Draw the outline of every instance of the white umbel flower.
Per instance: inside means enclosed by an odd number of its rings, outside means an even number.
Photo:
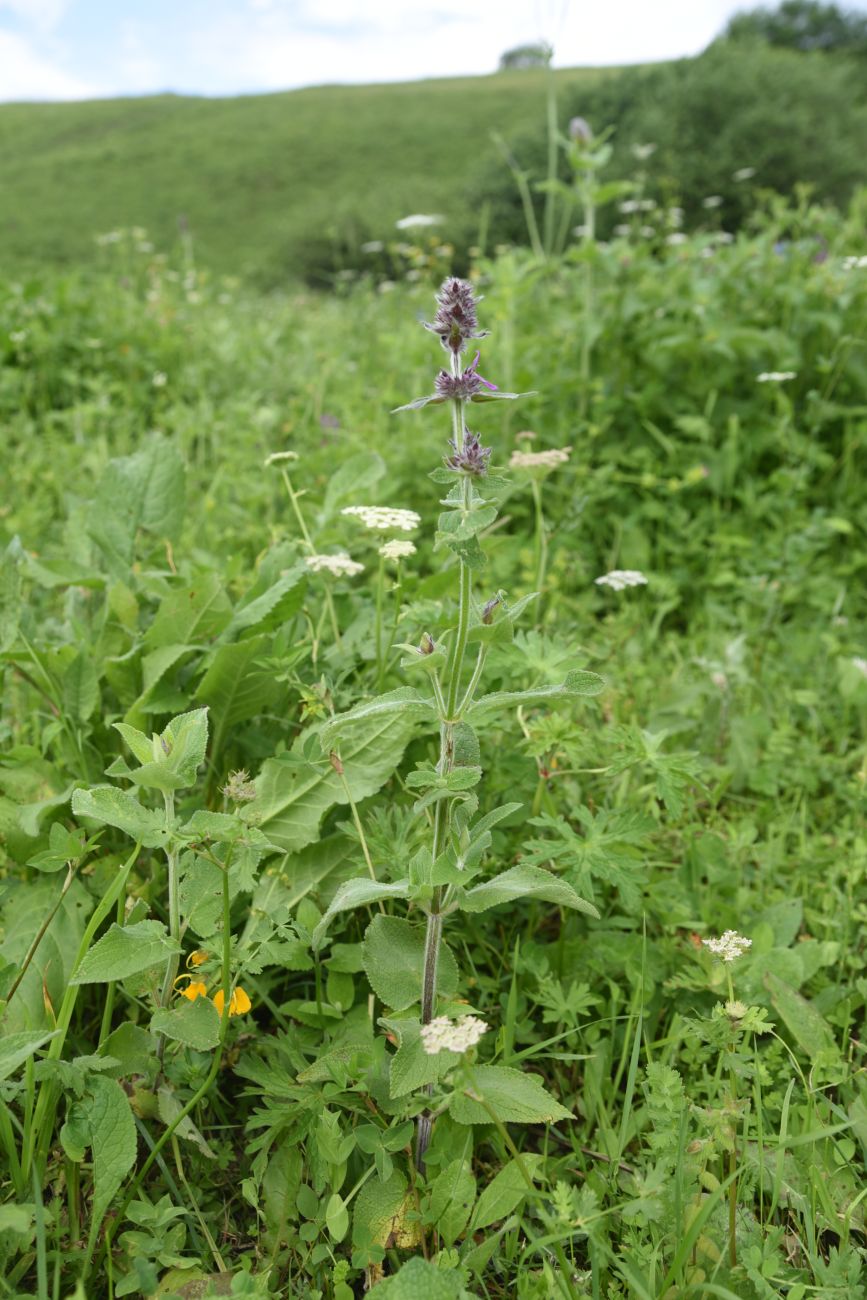
[[[424,1052],[429,1055],[436,1055],[443,1051],[447,1051],[462,1054],[478,1043],[489,1027],[486,1022],[475,1016],[462,1016],[455,1022],[444,1016],[434,1019],[421,1027],[421,1039]]]
[[[726,963],[731,963],[745,953],[752,946],[752,940],[743,936],[732,930],[727,930],[720,938],[703,939],[702,943],[716,956]]]
[[[842,265],[844,270],[863,269],[867,269],[867,255],[849,256],[843,259]]]
[[[796,372],[789,371],[781,372],[772,371],[774,372],[763,372],[757,375],[757,382],[762,383],[779,383],[789,381],[796,378]]]
[[[595,579],[595,585],[609,586],[614,590],[618,591],[647,584],[648,580],[646,576],[639,571],[631,570],[614,570]]]
[[[314,572],[326,571],[335,576],[351,576],[356,575],[364,571],[364,565],[351,559],[348,554],[342,552],[335,554],[313,554],[305,558],[306,565]]]
[[[416,548],[412,541],[400,539],[391,539],[382,545],[379,549],[379,553],[384,559],[397,561],[401,559],[406,558],[416,553]]]
[[[395,225],[398,230],[405,230],[429,227],[441,224],[446,219],[440,214],[411,214],[398,220]]]
[[[516,469],[553,469],[567,462],[571,452],[571,447],[555,448],[536,452],[522,451],[516,450],[512,452],[509,463],[509,468]]]
[[[394,529],[402,531],[412,531],[418,527],[421,521],[420,516],[414,511],[398,508],[374,506],[349,506],[342,509],[341,514],[358,518],[369,529],[379,531],[388,531]]]

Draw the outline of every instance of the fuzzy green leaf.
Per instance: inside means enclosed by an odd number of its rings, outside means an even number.
[[[70,982],[76,985],[114,981],[126,978],[167,960],[170,955],[180,951],[180,945],[169,937],[165,925],[155,920],[145,920],[124,927],[114,924],[85,955]]]
[[[197,1051],[206,1051],[218,1046],[220,1030],[220,1016],[212,1001],[207,998],[201,997],[192,1002],[187,1000],[176,1008],[159,1008],[151,1019],[151,1031],[181,1043]]]
[[[98,786],[92,789],[77,789],[72,796],[72,811],[77,817],[88,818],[124,831],[130,838],[149,848],[160,847],[166,842],[165,818],[163,814],[144,808],[132,794],[112,786]]]
[[[569,673],[562,684],[534,688],[522,691],[507,691],[495,692],[481,697],[468,709],[467,720],[474,724],[493,713],[523,705],[542,703],[555,703],[574,698],[599,694],[605,687],[605,681],[595,673],[583,671],[574,671]]]
[[[450,1247],[465,1229],[476,1195],[476,1182],[469,1162],[459,1158],[451,1163],[437,1176],[432,1185],[430,1209],[436,1226],[446,1245]]]
[[[599,913],[593,905],[580,897],[568,883],[542,868],[519,864],[503,873],[466,891],[460,899],[460,906],[463,911],[474,913],[482,912],[499,905],[521,899],[534,898],[554,903],[559,906],[579,911],[598,919]]]
[[[394,1010],[403,1010],[421,1000],[425,937],[424,930],[403,919],[380,914],[374,917],[365,933],[363,945],[363,964],[372,989],[385,1005]],[[457,965],[449,948],[442,941],[440,947],[437,984],[440,992],[447,996],[456,992],[459,977]]]
[[[450,1113],[456,1122],[467,1125],[492,1123],[491,1113],[477,1098],[482,1097],[501,1121],[523,1123],[549,1123],[571,1118],[571,1114],[545,1089],[537,1076],[504,1066],[475,1066],[473,1072],[473,1086],[453,1095],[449,1105]]]
[[[519,1205],[527,1195],[529,1190],[523,1174],[515,1159],[505,1165],[481,1193],[472,1218],[470,1231],[474,1233],[508,1217]],[[533,1180],[544,1163],[544,1157],[525,1153],[521,1158],[524,1168]]]
[[[340,885],[331,903],[322,918],[313,931],[311,942],[314,950],[321,946],[331,921],[340,912],[351,910],[388,898],[406,898],[409,891],[409,882],[388,883],[375,881],[369,878],[358,878],[347,881]]]
[[[134,1164],[136,1155],[136,1128],[129,1101],[125,1092],[118,1082],[100,1075],[90,1077],[88,1086],[91,1097],[88,1116],[92,1135],[93,1173],[94,1192],[90,1220],[90,1242],[94,1241],[105,1214],[114,1196]]]

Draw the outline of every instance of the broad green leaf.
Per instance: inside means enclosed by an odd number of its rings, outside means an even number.
[[[197,1051],[208,1051],[218,1045],[220,1032],[220,1016],[210,998],[201,997],[193,1001],[184,999],[182,1004],[175,1008],[158,1008],[151,1020],[151,1031],[181,1043]]]
[[[429,1054],[424,1051],[420,1035],[421,1026],[419,1019],[381,1018],[380,1022],[397,1040],[399,1046],[389,1063],[389,1091],[392,1098],[403,1096],[428,1084],[435,1083],[459,1062],[459,1056],[451,1051]]]
[[[270,841],[287,852],[298,852],[317,838],[322,815],[333,805],[347,803],[346,789],[328,760],[310,761],[308,747],[317,734],[313,728],[297,741],[288,755],[265,761],[257,781],[257,799],[249,807],[248,815],[265,833]],[[340,754],[344,769],[344,777],[353,801],[358,802],[376,792],[393,773],[415,728],[414,720],[401,712],[390,712],[350,728],[340,740]]]
[[[501,1121],[523,1123],[550,1123],[571,1118],[571,1114],[545,1089],[537,1076],[510,1067],[477,1065],[472,1070],[472,1085],[452,1096],[449,1107],[452,1117],[460,1124],[483,1124],[492,1122],[491,1112],[475,1098],[482,1097]]]
[[[349,1213],[345,1203],[339,1193],[334,1192],[330,1197],[326,1205],[325,1214],[326,1227],[333,1241],[340,1242],[345,1236],[349,1226]]]
[[[262,1180],[262,1201],[261,1205],[269,1235],[277,1243],[285,1242],[289,1225],[297,1219],[296,1198],[303,1171],[303,1154],[297,1143],[286,1139],[277,1149],[270,1152]]]
[[[90,718],[97,706],[100,697],[98,679],[92,656],[81,650],[71,662],[64,673],[62,682],[63,706],[65,714],[77,722],[85,722]]]
[[[387,1007],[398,1011],[406,1009],[421,999],[425,933],[423,928],[417,927],[402,919],[379,914],[373,918],[365,933],[363,945],[364,968],[373,991]],[[455,959],[445,943],[441,941],[440,948],[437,987],[442,994],[451,995],[456,991],[459,977]]]
[[[469,1162],[460,1158],[450,1163],[435,1179],[432,1186],[430,1207],[434,1222],[446,1245],[450,1247],[465,1229],[476,1195],[476,1182]]]
[[[509,1216],[530,1192],[518,1162],[513,1158],[482,1191],[471,1220],[470,1231],[475,1233]],[[522,1156],[522,1163],[531,1179],[535,1179],[544,1164],[544,1156],[526,1154]]]
[[[100,983],[124,979],[167,960],[170,955],[180,951],[180,945],[170,938],[163,923],[153,920],[144,920],[124,927],[114,924],[85,955],[70,982],[74,984]]]
[[[4,937],[0,945],[0,968],[7,961],[18,971],[31,945],[53,910],[54,916],[41,938],[20,985],[4,1010],[0,1032],[0,1041],[18,1031],[52,1029],[70,978],[94,899],[77,879],[61,897],[64,882],[58,874],[25,881],[8,883],[0,924]]]
[[[520,899],[538,899],[550,902],[562,907],[571,908],[598,919],[599,913],[593,905],[580,897],[569,883],[538,867],[519,864],[503,873],[468,890],[460,897],[460,906],[463,911],[474,913],[483,912],[493,907]]]
[[[183,457],[177,447],[158,435],[153,435],[139,450],[129,456],[110,461],[100,480],[90,511],[89,528],[91,536],[100,548],[112,573],[121,581],[128,579],[130,565],[134,557],[136,539],[140,529],[158,538],[176,538],[183,521],[185,497],[185,469]]]
[[[328,720],[321,729],[321,743],[326,753],[333,748],[347,729],[376,720],[396,716],[407,718],[433,718],[437,715],[433,698],[426,698],[413,688],[403,687],[374,698]]]
[[[117,1081],[96,1074],[89,1081],[90,1101],[89,1118],[92,1135],[93,1175],[94,1192],[90,1218],[90,1243],[94,1242],[105,1214],[114,1196],[134,1164],[136,1156],[136,1128],[127,1095]]]
[[[481,697],[473,703],[467,713],[467,720],[474,724],[493,713],[523,705],[542,703],[557,703],[574,698],[599,694],[605,687],[605,681],[595,673],[583,671],[574,671],[569,673],[562,684],[511,692],[507,691],[496,692]]]
[[[330,923],[334,916],[341,912],[358,908],[388,898],[406,898],[410,889],[408,882],[387,883],[375,881],[369,878],[358,878],[344,882],[338,889],[330,905],[313,932],[312,939],[312,948],[317,949],[321,946]]]
[[[156,1045],[154,1038],[146,1029],[129,1021],[123,1021],[107,1038],[100,1049],[100,1054],[113,1059],[118,1063],[107,1071],[109,1077],[120,1078],[135,1074],[149,1074],[156,1063],[155,1049]]]
[[[165,1084],[157,1089],[157,1110],[159,1117],[166,1126],[175,1125],[174,1132],[181,1139],[193,1142],[207,1159],[216,1159],[215,1154],[189,1114],[180,1118],[183,1107],[181,1101],[169,1085]]]
[[[767,972],[764,977],[764,983],[770,995],[772,1004],[796,1042],[812,1060],[822,1054],[838,1055],[838,1051],[833,1031],[828,1023],[814,1005],[771,972]]]
[[[136,728],[128,724],[115,722],[113,726],[119,733],[140,764],[150,763],[154,757],[153,742],[152,738]]]
[[[403,1264],[394,1276],[380,1282],[367,1294],[375,1300],[472,1300],[471,1295],[463,1286],[460,1273],[455,1269],[447,1269],[416,1255]]]
[[[387,1248],[405,1249],[416,1245],[420,1238],[420,1227],[415,1215],[415,1204],[404,1177],[396,1169],[386,1181],[375,1176],[366,1182],[356,1198],[353,1220],[353,1245],[372,1244]]]
[[[40,1031],[24,1031],[15,1033],[5,1033],[0,1040],[0,1081],[14,1074],[19,1067],[42,1046],[53,1037],[53,1033],[44,1033]]]
[[[210,707],[215,734],[215,748],[219,750],[219,738],[230,728],[266,710],[280,689],[272,670],[257,662],[270,644],[270,639],[263,634],[235,643],[222,645],[217,649],[204,676],[198,686],[195,699]]]
[[[85,850],[85,835],[83,831],[68,831],[59,821],[51,824],[49,835],[49,848],[34,855],[28,860],[28,864],[43,872],[52,873],[61,869],[68,864],[81,858]]]
[[[292,617],[301,606],[305,590],[305,580],[309,571],[304,565],[297,565],[283,574],[264,591],[243,603],[236,609],[225,632],[226,639],[232,639],[242,632],[256,627],[263,632],[271,628],[275,628]]]
[[[227,627],[232,615],[231,604],[226,594],[224,582],[218,572],[205,571],[190,584],[176,587],[164,597],[153,621],[144,638],[145,647],[150,651],[160,648],[182,645],[190,647],[209,643]]]
[[[72,796],[72,811],[77,817],[88,818],[124,831],[130,838],[149,848],[160,847],[166,843],[165,815],[143,807],[133,795],[112,786],[98,786],[91,789],[76,789]]]

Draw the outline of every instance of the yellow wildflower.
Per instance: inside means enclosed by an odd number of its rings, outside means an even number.
[[[249,996],[239,985],[232,993],[229,1004],[229,1016],[239,1015],[250,1011],[252,1006]],[[224,1004],[224,992],[220,990],[213,996],[213,1002],[218,1012],[222,1015]]]
[[[207,996],[207,987],[203,982],[197,981],[191,979],[187,986],[181,990],[182,996],[194,1002],[198,998]]]
[[[209,954],[204,950],[194,950],[189,956],[187,960],[187,964],[194,967],[198,967],[207,961]]]

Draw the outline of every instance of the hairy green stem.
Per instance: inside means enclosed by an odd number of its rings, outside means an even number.
[[[284,467],[281,471],[283,481],[297,522],[305,545],[310,554],[315,554],[316,549],[308,529],[301,510],[298,495],[295,491],[288,472]],[[335,642],[339,647],[341,643],[340,633],[331,591],[326,581],[325,588],[325,600],[332,627]]]

